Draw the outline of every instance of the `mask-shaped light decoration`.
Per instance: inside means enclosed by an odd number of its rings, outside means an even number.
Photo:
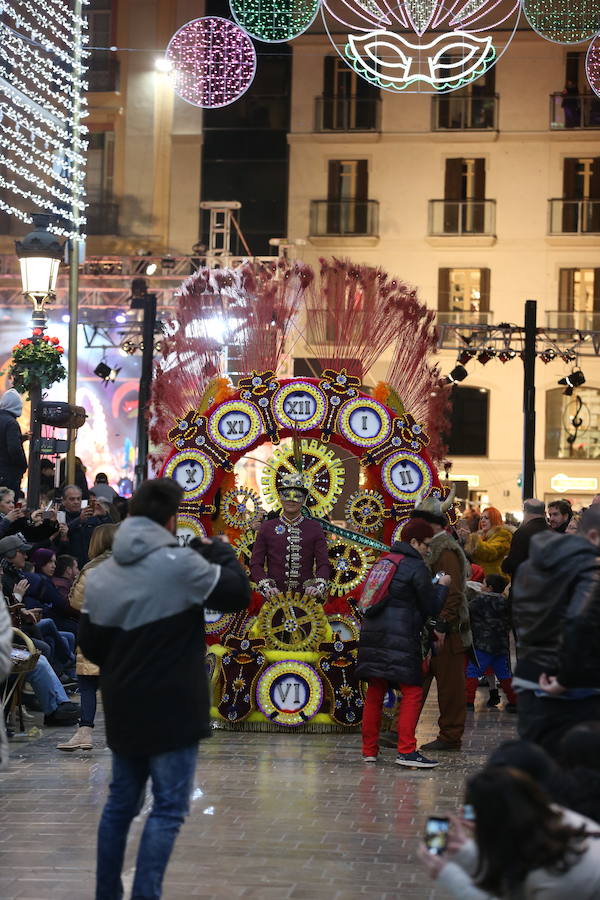
[[[437,0],[323,0],[322,14],[329,37],[339,54],[359,75],[372,84],[389,92],[447,93],[470,84],[492,67],[507,48],[516,30],[520,12],[520,0],[447,0],[446,5]]]

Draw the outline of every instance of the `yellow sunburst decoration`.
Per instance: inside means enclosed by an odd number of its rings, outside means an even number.
[[[333,508],[338,497],[341,493],[345,482],[345,472],[343,464],[335,455],[333,451],[314,439],[301,441],[304,482],[309,491],[307,505],[313,515],[319,517],[329,514]],[[281,479],[284,474],[297,471],[294,460],[292,447],[279,447],[275,452],[262,477],[262,486],[266,502],[275,508],[280,505],[278,494]]]

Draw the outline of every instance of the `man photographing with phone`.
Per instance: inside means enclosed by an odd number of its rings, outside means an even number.
[[[63,532],[61,544],[58,553],[68,554],[76,558],[80,569],[89,561],[88,555],[89,545],[93,531],[98,525],[111,523],[111,519],[102,505],[96,502],[91,505],[82,506],[82,490],[76,485],[68,485],[63,488],[61,505],[65,515],[65,524],[68,531],[61,527]]]
[[[88,573],[80,622],[79,643],[85,656],[100,667],[100,683],[106,720],[107,742],[113,754],[113,779],[99,827],[96,900],[115,900],[122,895],[121,872],[130,822],[140,811],[148,778],[152,780],[153,806],[142,833],[132,893],[133,897],[160,898],[163,877],[177,834],[187,813],[200,740],[210,735],[209,692],[205,667],[204,606],[227,613],[245,609],[250,601],[250,582],[230,546],[220,539],[193,541],[193,546],[180,546],[176,536],[176,516],[184,491],[174,480],[161,478],[143,482],[130,501],[130,515],[119,527],[113,546],[113,555]]]

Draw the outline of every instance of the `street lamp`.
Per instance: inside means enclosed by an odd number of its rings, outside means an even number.
[[[54,234],[47,230],[53,216],[45,214],[32,214],[34,229],[21,241],[15,241],[16,254],[20,261],[22,288],[23,294],[33,303],[33,312],[32,319],[35,327],[45,328],[46,322],[45,305],[54,298],[60,262],[64,253],[64,247]]]
[[[48,226],[52,220],[52,216],[45,214],[32,214],[34,229],[21,241],[15,241],[16,253],[20,263],[23,294],[33,303],[32,321],[34,331],[32,341],[41,341],[47,320],[45,306],[54,299],[59,268],[64,250],[63,246],[54,234],[48,231]],[[31,407],[30,420],[30,429],[31,433],[29,451],[27,505],[31,509],[37,508],[39,502],[40,482],[40,462],[41,430],[42,424],[37,414],[37,409],[41,402],[41,384],[37,378],[32,380],[29,391]]]

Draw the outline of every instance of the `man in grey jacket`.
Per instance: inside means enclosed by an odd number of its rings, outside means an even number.
[[[177,509],[184,492],[171,478],[145,481],[130,500],[130,517],[122,523],[114,541],[112,557],[88,572],[78,640],[84,655],[100,667],[100,681],[106,721],[107,741],[113,753],[113,780],[99,827],[96,900],[117,900],[122,897],[121,872],[130,822],[140,809],[147,780],[151,779],[154,802],[141,837],[132,897],[147,900],[160,897],[163,877],[179,829],[185,816],[194,777],[199,740],[210,735],[208,682],[205,669],[204,606],[226,612],[245,609],[251,599],[248,578],[229,545],[217,539],[182,548],[175,535]]]

